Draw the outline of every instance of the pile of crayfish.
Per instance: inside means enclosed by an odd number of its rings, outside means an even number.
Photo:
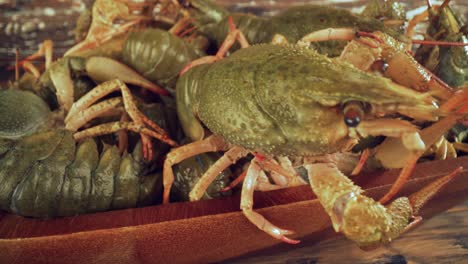
[[[45,41],[36,53],[15,63],[16,78],[0,91],[0,209],[23,216],[46,218],[188,200],[193,201],[224,196],[241,189],[241,209],[249,221],[268,234],[287,243],[300,242],[288,237],[293,232],[278,227],[253,210],[254,190],[265,191],[309,184],[330,217],[334,228],[363,248],[370,248],[390,242],[419,221],[418,212],[433,196],[460,172],[459,168],[408,197],[395,198],[418,161],[425,159],[447,159],[468,152],[466,122],[468,109],[467,64],[467,28],[451,9],[448,0],[437,6],[429,3],[425,12],[408,21],[401,5],[392,1],[371,1],[360,15],[328,6],[307,5],[289,9],[273,17],[258,17],[251,14],[232,13],[208,0],[174,1],[158,1],[158,8],[163,15],[171,14],[173,19],[159,19],[154,16],[154,2],[96,0],[90,9],[80,18],[77,29],[78,43],[57,60],[53,61],[53,42]],[[347,176],[378,168],[401,168],[401,173],[389,192],[377,202],[371,199]],[[424,40],[413,40],[415,25],[426,20],[430,21]],[[43,67],[31,62],[45,56]]]

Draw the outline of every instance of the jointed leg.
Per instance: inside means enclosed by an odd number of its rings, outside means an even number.
[[[192,19],[185,17],[183,17],[183,18],[176,22],[168,31],[170,33],[176,36],[178,36],[190,26],[192,22]]]
[[[198,155],[203,153],[210,152],[223,151],[228,149],[229,147],[224,141],[221,137],[214,136],[210,136],[205,139],[188,144],[172,150],[168,153],[164,163],[163,172],[163,184],[164,186],[163,203],[169,203],[170,193],[171,188],[174,181],[174,176],[172,166],[190,157]]]
[[[39,69],[35,66],[29,61],[23,61],[22,64],[23,69],[28,72],[29,72],[36,78],[40,78],[41,73],[40,73]]]
[[[235,26],[233,22],[232,17],[229,18],[230,31],[226,38],[220,47],[218,51],[215,56],[206,56],[193,61],[189,63],[181,70],[180,75],[184,74],[186,72],[193,67],[199,65],[209,63],[213,63],[223,58],[229,50],[235,43],[237,41],[240,43],[242,48],[249,47],[249,44],[244,34],[239,30]]]
[[[38,51],[31,55],[20,61],[19,64],[20,65],[24,67],[24,64],[27,62],[38,59],[38,58],[45,57],[45,67],[47,70],[50,66],[52,62],[53,58],[53,41],[48,39],[42,42],[39,47]]]
[[[298,178],[298,176],[294,169],[293,170],[292,166],[288,166],[285,164],[279,164],[274,160],[271,158],[264,157],[261,159],[257,158],[257,162],[261,167],[264,170],[270,171],[272,174],[275,173],[280,175],[284,177],[287,182],[286,185],[291,186],[290,184]]]
[[[94,137],[102,135],[114,133],[123,130],[128,130],[145,135],[146,136],[152,137],[162,141],[162,136],[149,129],[136,124],[131,122],[121,122],[117,121],[117,122],[106,123],[89,128],[75,133],[73,136],[75,140],[79,140],[90,137]]]
[[[55,64],[51,66],[49,72],[50,78],[57,90],[56,93],[57,99],[62,111],[67,112],[70,110],[74,101],[74,85],[71,76],[70,68],[66,65],[60,64]]]
[[[257,162],[262,169],[270,172],[271,179],[273,180],[274,184],[270,184],[267,176],[263,174],[259,176],[260,179],[255,190],[262,191],[266,191],[279,189],[287,187],[297,186],[307,184],[303,179],[299,177],[294,169],[291,164],[290,160],[286,157],[277,157],[279,164],[273,159],[265,157],[257,158]],[[244,171],[241,175],[231,182],[230,185],[222,190],[223,192],[230,190],[243,181],[246,177],[247,171]],[[264,175],[265,179],[262,179]]]
[[[191,201],[195,201],[200,199],[203,195],[209,186],[216,178],[222,171],[239,160],[240,158],[244,157],[250,153],[243,148],[236,146],[225,152],[223,156],[214,163],[204,174],[199,180],[191,191],[189,195]]]
[[[357,38],[357,41],[361,42],[364,44],[374,48],[378,47],[379,43],[384,43],[379,37],[374,34],[366,32],[358,31],[353,30],[355,29],[349,28],[327,28],[310,33],[302,38],[299,42],[307,42],[305,43],[333,40],[345,40],[349,41]],[[371,38],[373,40],[366,39],[361,37]]]
[[[124,153],[128,146],[128,135],[127,131],[123,130],[122,130],[118,132],[118,143],[119,151],[121,154]],[[130,121],[128,115],[124,112],[122,112],[120,122],[128,122]]]
[[[261,171],[259,174],[255,188],[255,191],[262,191],[262,192],[275,190],[282,189],[286,187],[286,185],[272,184],[269,179],[265,172],[266,171]],[[272,175],[271,173],[270,176]]]
[[[285,236],[290,235],[294,233],[293,231],[282,229],[277,227],[267,220],[261,215],[253,210],[253,195],[261,169],[257,162],[256,158],[254,158],[249,166],[245,180],[244,180],[241,197],[241,208],[244,214],[248,219],[252,223],[260,229],[264,231],[271,236],[284,242],[291,244],[296,244],[300,242],[299,240],[294,240]]]
[[[92,133],[102,133],[99,131],[116,131],[127,128],[140,134],[142,143],[144,158],[148,160],[152,157],[152,145],[149,136],[154,137],[172,146],[177,146],[177,143],[170,139],[165,131],[142,114],[138,109],[128,87],[122,82],[116,79],[101,84],[88,93],[73,104],[65,120],[67,127],[77,129],[83,124],[91,119],[103,114],[114,108],[122,102],[126,112],[133,122],[132,126],[125,123],[116,122],[121,125],[114,125],[109,127],[99,126],[96,128],[88,129],[86,133],[82,130],[79,135],[92,135]],[[107,100],[91,107],[90,106],[97,101],[110,93],[120,90],[122,94],[122,99],[113,99]],[[154,130],[147,129],[145,125],[148,126]]]
[[[364,149],[362,153],[360,159],[358,163],[351,173],[352,176],[359,174],[362,170],[364,166],[370,155],[370,150],[368,149]]]
[[[122,105],[122,98],[118,97],[116,98],[109,99],[93,105],[79,112],[72,118],[71,117],[67,123],[66,121],[66,129],[73,131],[76,131],[90,121],[112,110],[117,110],[117,107]]]
[[[235,179],[229,184],[230,185],[221,190],[222,192],[226,192],[232,189],[239,184],[244,180],[247,174],[247,170],[245,170]]]

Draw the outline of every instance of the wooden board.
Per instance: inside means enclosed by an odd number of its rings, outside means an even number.
[[[283,263],[306,263],[311,264],[334,263],[344,263],[377,264],[383,263],[392,264],[415,263],[437,263],[441,264],[458,263],[468,263],[468,201],[432,218],[424,223],[417,229],[396,240],[390,245],[371,251],[363,251],[358,248],[350,241],[342,237],[320,242],[304,242],[299,246],[291,249],[283,246],[278,246],[226,262],[231,264],[244,263],[268,264]]]
[[[0,220],[0,256],[4,256],[5,263],[24,263],[33,260],[39,263],[88,263],[99,259],[101,263],[110,263],[116,261],[120,263],[173,263],[214,262],[236,257],[270,247],[280,243],[257,229],[247,221],[239,210],[239,197],[230,197],[222,200],[214,200],[191,203],[178,203],[165,206],[156,206],[48,220],[29,219],[6,214]],[[330,220],[307,186],[263,193],[256,193],[257,210],[274,223],[282,227],[295,230],[298,237],[308,242],[322,241],[336,235],[330,229]],[[468,156],[452,160],[430,162],[419,164],[402,193],[404,195],[414,192],[429,182],[448,173],[459,166],[468,165]],[[426,219],[450,208],[468,198],[468,170],[464,169],[463,173],[427,205],[421,213]],[[388,190],[398,174],[398,170],[393,170],[360,176],[355,180],[365,187],[367,195],[378,199]],[[295,246],[281,245],[291,249]]]

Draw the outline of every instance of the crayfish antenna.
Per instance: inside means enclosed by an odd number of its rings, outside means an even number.
[[[17,47],[15,50],[15,81],[17,82],[19,79],[19,50]]]
[[[420,40],[418,40],[414,39],[412,42],[414,44],[428,45],[437,46],[448,46],[461,47],[468,46],[468,43],[457,42],[441,41]]]
[[[451,0],[445,0],[440,6],[439,8],[442,9],[446,7],[447,5],[448,7],[448,5],[450,1]]]

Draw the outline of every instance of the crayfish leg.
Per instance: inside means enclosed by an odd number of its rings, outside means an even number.
[[[245,179],[243,185],[241,197],[241,208],[244,214],[250,222],[254,224],[258,228],[273,237],[282,241],[286,243],[292,244],[296,244],[301,241],[292,239],[285,236],[293,234],[295,232],[286,229],[282,229],[274,225],[266,219],[260,214],[253,210],[253,196],[261,170],[261,169],[257,162],[255,157],[251,162]]]
[[[88,108],[84,109],[79,115],[75,115],[73,118],[68,119],[68,122],[66,122],[66,129],[73,131],[76,131],[83,126],[92,120],[105,114],[111,111],[115,111],[120,112],[118,108],[116,108],[122,104],[122,98],[110,98],[112,99],[105,100],[99,103],[93,105]]]
[[[29,61],[24,61],[20,64],[22,64],[22,68],[27,72],[30,72],[36,79],[40,78],[41,74],[38,68]]]
[[[172,185],[174,181],[174,174],[172,168],[173,165],[177,164],[186,159],[203,153],[209,152],[224,151],[228,149],[229,147],[225,141],[220,137],[212,135],[205,139],[193,142],[171,150],[167,155],[164,162],[163,171],[163,184],[164,188],[163,197],[163,203],[165,204],[169,203],[170,197],[170,193]]]
[[[19,66],[25,66],[25,63],[44,57],[45,61],[45,68],[48,69],[52,63],[53,59],[53,47],[54,45],[52,40],[48,39],[42,42],[39,46],[39,48],[36,52],[20,61],[18,63]],[[26,67],[25,70],[27,70]]]
[[[216,178],[221,172],[231,165],[235,163],[240,159],[248,155],[250,151],[248,151],[243,148],[235,146],[230,149],[208,169],[198,181],[190,192],[189,196],[191,201],[196,201],[201,199],[206,190],[209,186]]]
[[[412,153],[410,156],[407,160],[405,165],[402,169],[396,181],[392,186],[390,190],[378,201],[383,204],[385,204],[386,203],[394,197],[403,187],[407,181],[409,177],[413,171],[418,159],[421,157],[422,153],[418,152],[420,153]]]
[[[229,50],[236,42],[236,41],[240,43],[242,48],[245,48],[250,46],[244,34],[238,29],[234,25],[232,17],[230,17],[229,20],[230,31],[221,45],[218,51],[215,56],[208,56],[202,57],[191,62],[186,65],[181,71],[179,75],[183,74],[192,68],[198,65],[210,63],[213,63],[223,58],[227,54]]]
[[[111,125],[105,126],[106,124],[75,133],[75,139],[117,132],[123,129],[131,130],[141,135],[142,146],[145,160],[151,160],[152,156],[152,145],[149,137],[153,137],[162,141],[172,146],[177,146],[177,143],[170,139],[166,132],[156,124],[147,118],[144,114],[139,111],[128,87],[121,81],[116,79],[101,84],[96,87],[85,95],[72,105],[70,111],[65,119],[66,127],[75,131],[90,120],[107,113],[111,110],[117,108],[122,102],[126,112],[132,121],[132,123],[124,122],[119,122],[111,123]],[[105,96],[115,91],[121,91],[122,99],[118,98],[109,99],[92,106],[90,106]],[[148,129],[147,126],[153,129],[153,130]]]
[[[57,90],[56,93],[57,99],[61,108],[64,112],[68,112],[71,108],[73,104],[74,100],[74,85],[73,81],[71,77],[71,72],[69,66],[65,64],[57,64],[52,65],[49,70],[50,78]]]
[[[226,192],[233,189],[235,187],[242,182],[245,178],[247,174],[247,170],[245,170],[235,179],[226,187],[221,190],[221,192]]]

